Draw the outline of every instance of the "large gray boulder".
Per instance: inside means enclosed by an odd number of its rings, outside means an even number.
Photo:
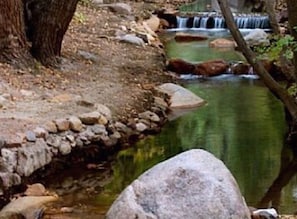
[[[247,44],[251,46],[262,45],[269,45],[269,41],[268,37],[269,35],[262,29],[254,29],[248,34],[244,37],[244,39],[247,43]]]
[[[232,175],[222,162],[206,151],[198,149],[194,149],[176,156],[155,166],[143,174],[125,189],[115,201],[107,213],[106,218],[111,219],[175,219],[250,219],[250,214],[245,202],[239,190],[237,183]]]

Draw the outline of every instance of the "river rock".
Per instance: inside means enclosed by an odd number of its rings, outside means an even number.
[[[241,194],[238,186],[233,176],[223,163],[211,154],[203,150],[198,149],[194,149],[178,155],[168,160],[158,164],[144,173],[130,184],[113,203],[106,216],[107,219],[121,219],[148,218],[155,219],[159,218],[166,219],[178,219],[185,218],[189,219],[204,218],[206,219],[211,218],[222,219],[231,218],[250,219],[250,212]]]
[[[236,44],[234,41],[222,38],[218,38],[220,39],[216,39],[210,42],[209,45],[210,47],[219,48],[235,48]]]
[[[5,218],[6,215],[18,214],[22,214],[25,215],[27,210],[31,209],[35,209],[39,208],[46,203],[56,201],[58,198],[54,196],[24,196],[26,197],[21,197],[12,201],[3,208],[0,213],[0,218]]]
[[[198,75],[209,76],[216,76],[227,72],[229,65],[226,61],[219,59],[215,60],[212,60],[201,63],[196,65],[195,67],[195,71],[194,73]]]
[[[268,35],[263,29],[254,29],[248,34],[244,37],[244,40],[251,46],[260,45],[264,44],[265,45],[269,44]]]
[[[249,74],[251,72],[251,68],[250,64],[242,62],[238,62],[231,66],[231,73],[235,74],[236,75]]]
[[[182,108],[192,108],[200,106],[204,104],[205,102],[204,100],[196,95],[190,91],[178,85],[171,83],[166,83],[161,85],[156,88],[158,91],[166,94],[170,96],[169,104],[169,108],[173,109]]]
[[[167,68],[170,72],[171,71],[175,72],[179,74],[187,74],[194,73],[195,71],[195,65],[191,63],[185,61],[181,59],[177,59],[173,58],[175,59],[171,59],[168,61]]]
[[[46,189],[43,184],[39,183],[34,183],[36,184],[27,185],[27,188],[25,192],[24,191],[24,195],[29,196],[44,196],[48,194],[47,190]]]
[[[209,39],[205,36],[197,35],[198,34],[182,33],[177,33],[175,36],[175,40],[178,42],[182,42],[197,41],[203,41]]]

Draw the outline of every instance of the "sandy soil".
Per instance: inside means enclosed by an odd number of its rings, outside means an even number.
[[[60,69],[49,69],[37,64],[33,68],[22,70],[14,69],[8,65],[0,63],[0,94],[1,98],[0,121],[0,136],[7,137],[27,130],[54,119],[67,117],[71,115],[76,115],[94,110],[94,105],[98,103],[108,106],[112,111],[116,119],[124,119],[148,107],[151,89],[157,84],[171,80],[169,76],[165,73],[163,49],[147,45],[143,47],[120,42],[114,38],[115,32],[124,28],[128,28],[134,19],[134,15],[140,17],[154,7],[141,2],[130,2],[133,9],[133,15],[127,16],[116,14],[103,7],[98,9],[88,6],[79,5],[75,16],[64,38],[62,53],[62,64]]]

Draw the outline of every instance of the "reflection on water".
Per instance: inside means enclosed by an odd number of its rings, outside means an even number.
[[[166,125],[160,135],[150,137],[140,142],[134,147],[120,152],[113,166],[114,176],[113,181],[105,188],[110,192],[120,192],[135,178],[152,166],[183,151],[193,148],[203,148],[212,153],[223,161],[235,177],[248,204],[252,206],[270,207],[271,200],[280,200],[274,202],[274,206],[279,208],[281,213],[291,213],[295,211],[296,188],[297,187],[295,175],[296,160],[291,161],[288,157],[292,157],[291,151],[283,148],[283,140],[286,128],[282,106],[258,80],[247,79],[230,76],[217,79],[210,79],[206,81],[193,83],[186,85],[189,89],[208,101],[208,104],[199,109],[173,121]],[[289,167],[284,164],[284,168],[289,168],[278,179],[281,158],[289,163]],[[293,178],[283,190],[280,197],[280,185],[285,186],[291,177]]]

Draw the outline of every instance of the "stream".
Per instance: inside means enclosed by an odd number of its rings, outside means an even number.
[[[105,213],[116,197],[125,187],[146,170],[158,163],[189,149],[196,148],[202,148],[212,153],[224,162],[236,179],[248,205],[256,207],[277,207],[280,214],[292,214],[296,211],[297,199],[297,180],[294,169],[285,169],[287,162],[293,158],[293,152],[283,143],[287,128],[283,108],[281,104],[261,82],[255,75],[234,76],[229,74],[225,74],[211,78],[200,78],[189,76],[184,77],[192,79],[183,81],[184,86],[208,102],[207,104],[167,123],[160,134],[148,137],[130,148],[119,152],[112,163],[104,164],[97,170],[87,171],[82,167],[77,167],[50,183],[49,187],[53,188],[64,198],[57,206],[74,206],[76,216],[83,215],[84,219],[93,218],[104,218]],[[234,50],[219,50],[208,47],[208,41],[180,43],[176,43],[172,38],[174,31],[165,34],[166,40],[166,52],[169,57],[181,58],[193,62],[197,62],[222,57],[230,61],[244,60],[242,55]],[[229,37],[225,31],[211,31],[201,30],[200,34],[209,36],[210,40],[219,37]]]

